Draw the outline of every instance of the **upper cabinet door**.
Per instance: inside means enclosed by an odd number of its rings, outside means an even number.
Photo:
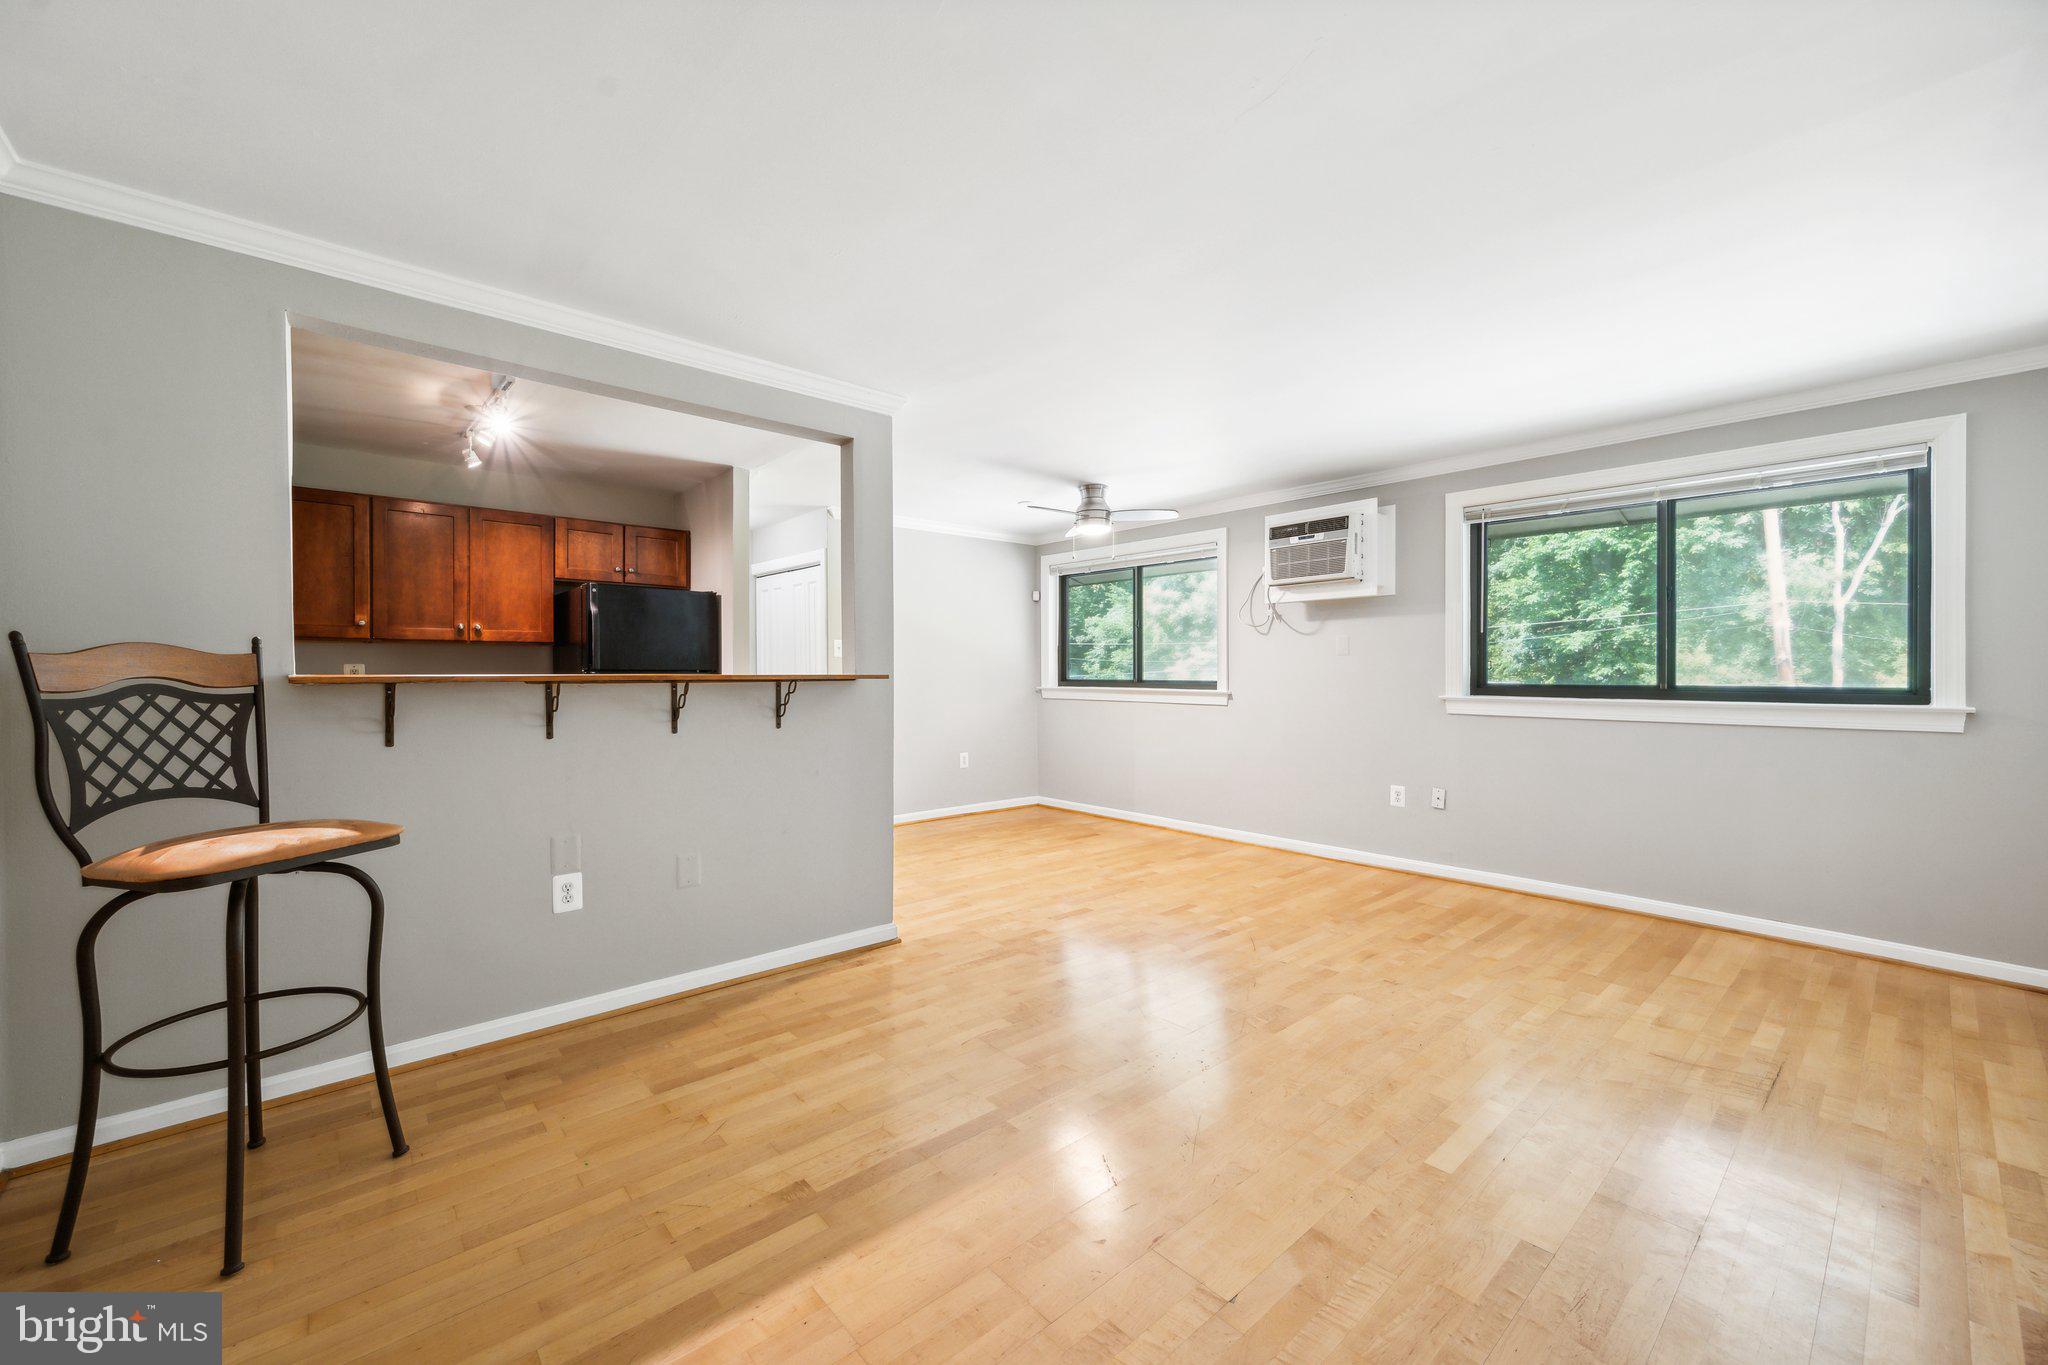
[[[553,642],[554,519],[548,516],[471,507],[469,511],[469,639],[473,641]]]
[[[569,518],[555,518],[554,573],[555,578],[577,581],[625,581],[624,529],[622,525]]]
[[[378,497],[372,499],[373,555],[373,631],[375,638],[397,640],[461,640],[468,637],[469,509],[461,506]]]
[[[300,638],[369,639],[371,634],[371,562],[370,499],[363,495],[304,488],[293,488],[293,583],[295,634]]]
[[[645,585],[685,587],[689,586],[688,545],[687,531],[629,525],[623,528],[625,540],[625,581]]]

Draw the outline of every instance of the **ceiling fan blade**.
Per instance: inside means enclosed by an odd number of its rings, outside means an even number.
[[[1156,522],[1176,519],[1180,514],[1176,509],[1114,509],[1111,515],[1115,522]]]
[[[1074,516],[1074,509],[1055,507],[1037,504],[1023,503],[1021,506],[1031,509],[1067,516]]]

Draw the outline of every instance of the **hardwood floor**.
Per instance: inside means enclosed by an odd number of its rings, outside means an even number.
[[[229,1356],[237,1360],[935,1359],[2048,1360],[2048,996],[1904,966],[1047,810],[1028,809],[906,827],[897,833],[900,945],[511,1043],[399,1076],[412,1155],[391,1163],[368,1085],[279,1105],[250,1167],[249,1269],[224,1287]],[[218,1287],[219,1127],[205,1127],[109,1154],[96,1163],[71,1263],[40,1265],[63,1174],[28,1174],[0,1194],[0,1281],[15,1289]]]

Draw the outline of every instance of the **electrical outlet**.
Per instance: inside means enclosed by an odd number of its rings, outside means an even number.
[[[582,910],[584,903],[583,878],[581,872],[570,872],[554,876],[552,880],[551,905],[557,914]]]
[[[964,751],[959,754],[959,767],[966,770],[970,765],[970,758],[969,753]]]
[[[843,657],[843,641],[835,638],[832,643],[832,653],[834,658],[838,659]]]
[[[694,852],[678,855],[676,870],[676,885],[680,890],[702,885],[702,869],[701,854]]]
[[[365,664],[360,662],[345,662],[342,668],[343,676],[364,676],[367,671]]]
[[[1440,810],[1446,809],[1447,805],[1446,791],[1442,788],[1432,788],[1431,799],[1431,805],[1433,809]]]
[[[1395,807],[1406,807],[1406,796],[1405,785],[1390,785],[1389,792],[1389,805]]]

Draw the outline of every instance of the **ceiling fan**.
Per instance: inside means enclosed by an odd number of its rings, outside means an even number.
[[[1078,507],[1068,509],[1028,503],[1020,504],[1030,509],[1072,516],[1073,524],[1067,534],[1073,537],[1091,537],[1105,535],[1122,525],[1160,522],[1178,518],[1179,511],[1171,509],[1112,509],[1106,501],[1106,483],[1081,482],[1078,486],[1081,497]]]

